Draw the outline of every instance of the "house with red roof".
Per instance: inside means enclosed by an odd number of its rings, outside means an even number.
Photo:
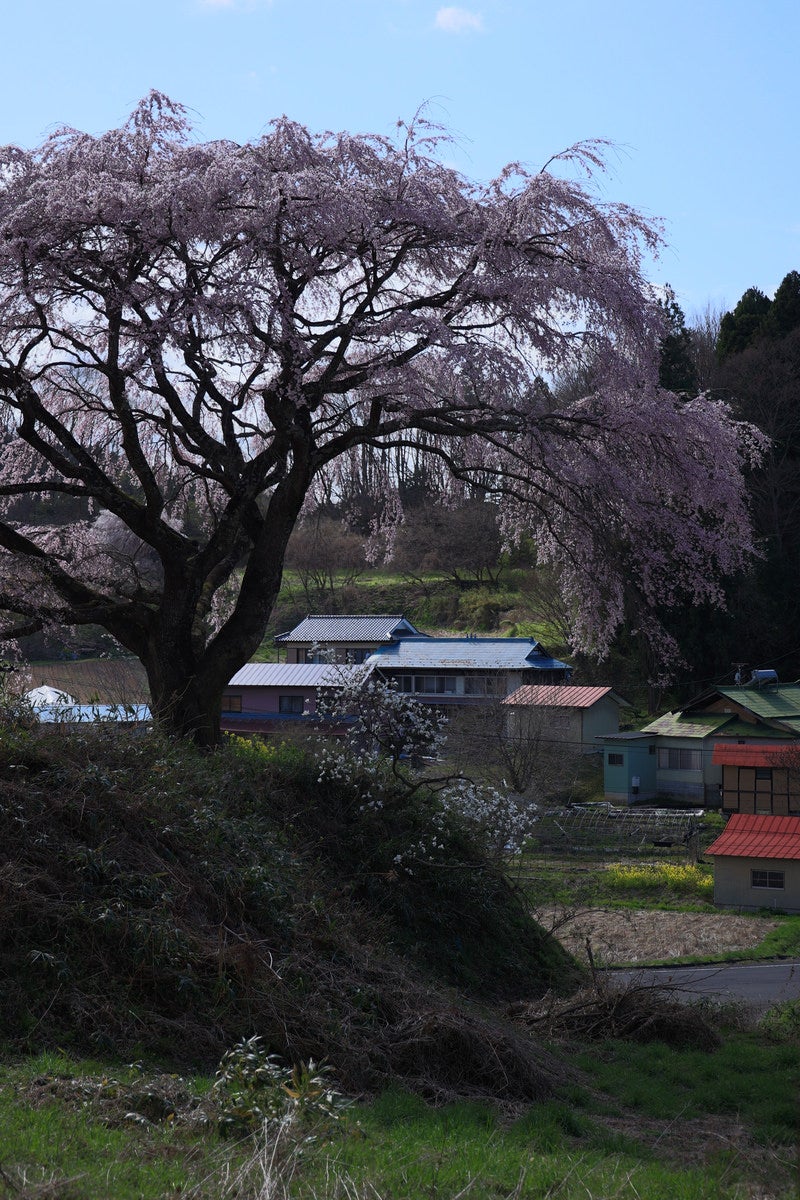
[[[706,851],[714,858],[715,904],[746,909],[774,908],[789,913],[800,913],[800,816],[761,815],[749,813],[734,813],[730,817],[724,830]]]
[[[599,750],[596,739],[599,735],[618,732],[620,722],[620,709],[631,706],[609,686],[580,686],[568,684],[526,684],[517,688],[501,702],[508,711],[510,731],[524,737],[531,724],[537,726],[545,720],[548,739],[564,743],[565,747],[582,754],[598,754]]]

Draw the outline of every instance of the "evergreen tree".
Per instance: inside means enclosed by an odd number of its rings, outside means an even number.
[[[733,354],[740,353],[754,343],[765,331],[765,326],[772,304],[768,297],[760,289],[754,287],[747,289],[732,312],[726,312],[721,321],[717,351],[721,360]]]
[[[659,382],[662,387],[680,394],[691,395],[697,393],[698,377],[691,334],[685,323],[685,316],[671,289],[667,288],[665,298],[659,302],[666,319],[668,331],[662,339],[660,347],[659,374]]]
[[[765,326],[766,331],[772,338],[783,338],[800,325],[800,273],[794,270],[787,273],[775,293]]]

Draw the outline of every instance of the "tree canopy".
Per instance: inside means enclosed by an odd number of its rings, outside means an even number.
[[[684,312],[678,303],[672,290],[668,288],[665,296],[660,302],[665,317],[666,331],[661,342],[659,368],[659,383],[666,389],[689,396],[697,393],[698,378],[692,334],[686,325]]]
[[[488,185],[475,185],[441,162],[441,135],[423,121],[400,127],[396,138],[311,132],[283,117],[254,143],[197,142],[181,107],[152,92],[121,128],[97,136],[61,129],[33,151],[7,147],[0,156],[0,601],[10,636],[41,628],[100,625],[146,665],[156,718],[169,729],[214,742],[222,689],[261,641],[278,589],[287,541],[302,510],[347,477],[354,457],[372,457],[372,487],[392,493],[392,455],[423,454],[460,488],[475,483],[500,499],[505,535],[529,531],[541,562],[554,562],[573,602],[575,645],[602,648],[625,613],[626,597],[635,592],[644,605],[719,598],[719,575],[738,568],[750,547],[740,468],[758,440],[718,403],[680,400],[657,384],[663,317],[641,272],[642,254],[657,247],[659,234],[631,208],[599,201],[590,182],[603,163],[597,144],[579,145],[533,174],[514,164]],[[22,520],[19,505],[56,496],[78,507],[72,523]],[[541,382],[589,362],[590,387],[562,402]]]
[[[793,269],[785,276],[771,300],[759,289],[754,287],[747,289],[733,310],[724,314],[720,324],[717,352],[720,360],[742,352],[764,339],[779,340],[785,337],[800,325],[800,273]]]

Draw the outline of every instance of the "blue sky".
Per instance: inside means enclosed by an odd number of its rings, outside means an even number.
[[[60,123],[96,132],[120,123],[149,88],[159,88],[194,111],[200,137],[257,138],[273,116],[284,113],[315,128],[391,133],[397,118],[409,119],[422,103],[458,137],[450,160],[472,178],[489,179],[512,159],[538,167],[554,153],[581,139],[599,137],[616,143],[602,187],[603,198],[624,201],[664,220],[669,248],[650,276],[673,285],[688,315],[710,303],[730,307],[751,284],[771,293],[789,269],[800,269],[800,95],[797,58],[800,45],[800,4],[795,0],[677,0],[657,5],[647,0],[564,0],[547,6],[530,0],[464,0],[459,5],[426,0],[32,0],[3,5],[4,62],[0,80],[1,141],[33,146]]]

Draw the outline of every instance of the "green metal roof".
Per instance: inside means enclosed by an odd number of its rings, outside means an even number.
[[[777,720],[785,722],[788,717],[800,720],[800,684],[789,684],[760,688],[717,688],[719,694],[747,709],[764,720]]]
[[[732,721],[732,715],[723,713],[695,714],[686,717],[680,713],[669,713],[658,718],[643,728],[642,733],[654,734],[665,736],[702,739],[711,736]]]
[[[770,725],[750,723],[740,719],[734,718],[730,725],[726,725],[721,733],[726,737],[746,738],[748,741],[761,738],[773,739],[781,734],[782,730]],[[796,721],[796,731],[800,733],[800,721]],[[790,726],[790,721],[782,722],[782,726]]]
[[[780,722],[781,728],[792,732],[796,734],[800,734],[800,717],[795,717],[791,718],[781,718]],[[775,730],[768,731],[775,734],[776,730]]]

